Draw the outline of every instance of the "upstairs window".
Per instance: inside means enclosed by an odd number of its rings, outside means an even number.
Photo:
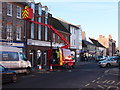
[[[21,7],[17,6],[17,18],[21,18]]]
[[[8,16],[12,16],[12,4],[8,3],[7,6],[7,14]]]
[[[11,24],[7,24],[7,38],[8,40],[12,40],[12,25]]]
[[[16,33],[16,40],[21,40],[21,27],[19,26],[17,26]]]

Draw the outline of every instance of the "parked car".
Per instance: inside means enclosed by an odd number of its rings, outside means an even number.
[[[31,63],[22,52],[20,48],[7,46],[0,46],[1,50],[0,48],[0,56],[1,56],[0,60],[0,64],[3,66],[12,70],[14,70],[18,73],[26,73],[26,74],[30,73],[31,69]]]
[[[100,61],[104,60],[108,57],[102,56],[98,56],[97,58],[97,62]]]
[[[8,70],[10,69],[3,67],[5,66],[0,65],[0,74],[2,77],[2,83],[11,82],[16,82],[17,78],[17,75],[15,71],[11,70]]]
[[[111,56],[113,57],[110,57],[102,61],[99,61],[98,64],[100,67],[105,67],[116,66],[120,65],[118,63],[118,60],[120,60],[120,57],[116,56]]]

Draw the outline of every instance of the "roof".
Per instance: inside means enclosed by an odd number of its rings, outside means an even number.
[[[64,23],[71,25],[77,28],[78,28],[82,25],[75,25],[64,20],[60,18],[56,18],[59,20]]]
[[[99,41],[91,38],[89,38],[93,43],[94,45],[98,47],[102,47],[105,48],[102,44],[98,42]]]
[[[61,31],[65,32],[70,33],[65,26],[61,24],[61,22],[57,19],[53,17],[50,19],[52,19],[51,22],[53,27],[58,30]]]
[[[82,40],[82,45],[83,47],[87,47],[87,45],[93,45],[93,46],[95,45],[89,42],[90,41]]]

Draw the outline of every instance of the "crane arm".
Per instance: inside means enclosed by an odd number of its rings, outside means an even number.
[[[71,45],[69,43],[58,31],[51,25],[46,24],[34,21],[28,19],[24,19],[24,20],[34,23],[39,24],[45,26],[46,26],[56,34],[64,41],[67,45],[62,46],[61,48],[67,48]]]

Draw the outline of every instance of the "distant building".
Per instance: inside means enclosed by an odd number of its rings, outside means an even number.
[[[108,38],[102,35],[99,35],[98,41],[105,47],[106,47],[106,55],[113,56],[116,51],[116,41],[112,39],[112,36],[110,34]]]
[[[95,48],[95,56],[103,55],[106,56],[106,48],[97,40],[90,38],[89,38],[93,43],[96,47]]]
[[[82,40],[86,40],[86,35],[85,31],[82,31]]]
[[[75,56],[79,55],[80,53],[81,48],[82,50],[82,30],[81,25],[75,25],[67,22],[59,18],[56,19],[60,20],[61,24],[66,28],[67,28],[67,29],[70,33],[71,34],[70,37],[70,48],[73,54],[75,54]]]
[[[97,39],[101,44],[107,48],[109,47],[109,43],[107,42],[109,42],[108,38],[104,37],[106,36],[101,35],[100,34],[98,39]]]

